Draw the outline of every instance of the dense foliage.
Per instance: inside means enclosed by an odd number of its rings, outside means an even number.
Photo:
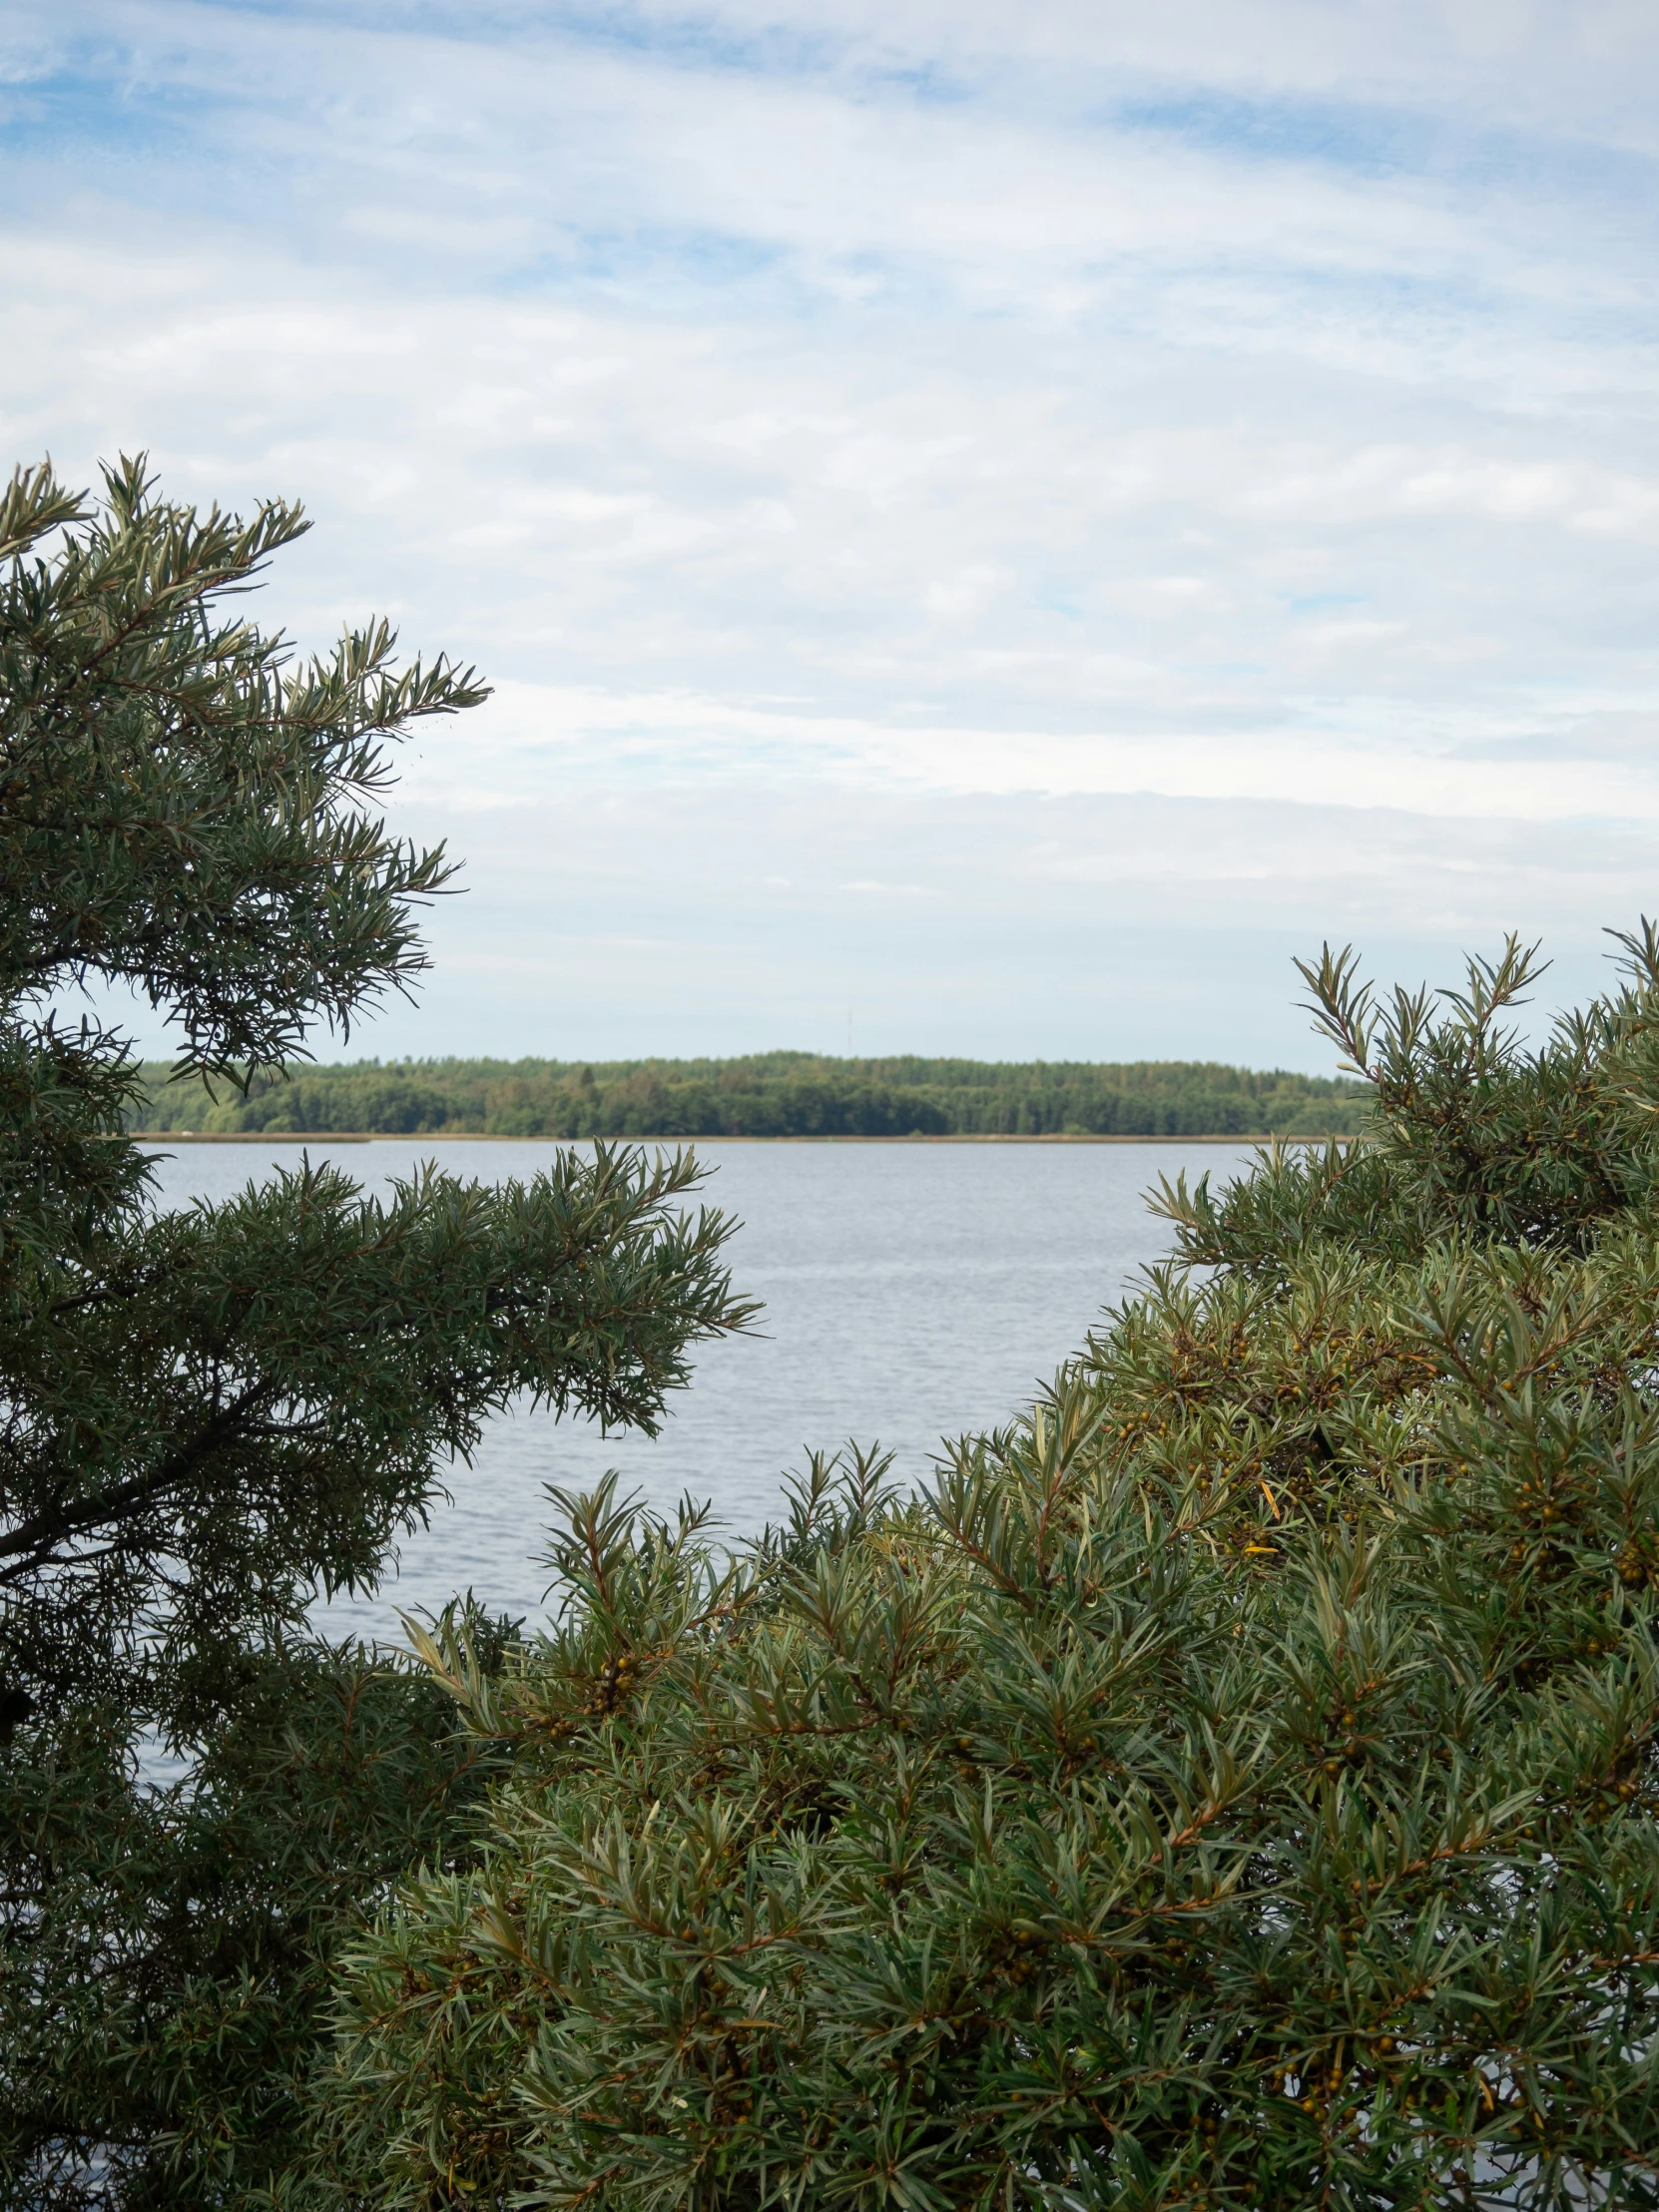
[[[232,2203],[281,2164],[328,1947],[353,1911],[411,1859],[443,1866],[480,1755],[452,1744],[427,1682],[302,1644],[305,1609],[317,1591],[370,1583],[492,1410],[523,1394],[612,1423],[653,1426],[697,1340],[743,1325],[720,1255],[729,1224],[683,1207],[699,1176],[692,1162],[594,1150],[502,1190],[433,1175],[366,1199],[336,1170],[307,1167],[220,1206],[159,1215],[142,1158],[121,1133],[141,1084],[119,1035],[52,1010],[77,983],[136,988],[176,1026],[183,1073],[231,1086],[278,1067],[319,1020],[343,1031],[354,1010],[420,970],[413,903],[442,889],[449,863],[388,839],[371,804],[389,778],[387,746],[416,718],[471,707],[483,691],[444,661],[397,671],[383,624],[349,635],[329,659],[304,663],[237,612],[237,597],[304,524],[292,507],[203,517],[156,498],[140,464],[123,464],[95,506],[34,469],[0,500],[0,2191],[20,2205]],[[194,1783],[159,1798],[136,1786],[136,1749],[146,1741],[199,1762]]]
[[[6,2092],[0,2198],[8,2207],[238,2205],[301,2154],[304,2086],[325,2024],[331,1957],[342,1936],[411,1865],[455,1871],[476,1856],[470,1820],[491,1762],[487,1746],[456,1741],[450,1707],[436,1686],[363,1651],[297,1645],[244,1658],[234,1711],[208,1735],[197,1769],[164,1789],[135,1788],[130,1743],[120,1715],[88,1708],[52,1731],[23,1731],[8,1764],[0,1869],[8,1906],[1,2078]],[[502,1627],[473,1620],[486,1652]]]
[[[148,1130],[418,1133],[470,1131],[501,1136],[630,1138],[1087,1134],[1117,1136],[1351,1134],[1360,1127],[1367,1099],[1362,1083],[1201,1063],[1015,1064],[901,1057],[854,1061],[776,1051],[728,1060],[654,1060],[585,1065],[540,1061],[435,1061],[322,1066],[256,1078],[246,1095],[212,1097],[201,1087],[169,1083],[167,1069],[148,1067],[131,1125]]]
[[[1659,939],[1629,939],[1630,984],[1524,1053],[1503,1023],[1529,972],[1516,947],[1442,1003],[1403,993],[1380,1014],[1344,957],[1309,972],[1320,1020],[1373,1091],[1376,1143],[1268,1156],[1231,1190],[1165,1189],[1179,1248],[1023,1420],[952,1447],[928,1498],[884,1495],[877,1466],[814,1467],[783,1526],[726,1558],[689,1513],[667,1526],[601,1493],[562,1501],[562,1613],[498,1664],[457,1623],[419,1643],[478,1744],[500,1759],[474,1866],[423,1870],[348,1953],[336,2048],[318,2062],[312,2155],[291,2202],[717,2212],[784,2207],[1374,2208],[1659,2205]]]

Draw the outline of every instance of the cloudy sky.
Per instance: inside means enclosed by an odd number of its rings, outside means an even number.
[[[409,748],[397,824],[463,853],[470,891],[433,915],[434,972],[422,996],[353,1036],[352,1051],[623,1054],[853,1046],[1019,1056],[1201,1055],[1327,1067],[1297,1011],[1290,953],[1353,938],[1382,976],[1432,977],[1516,927],[1557,955],[1546,1001],[1595,986],[1603,927],[1659,907],[1659,12],[1643,0],[799,0],[250,4],[11,0],[0,24],[0,414],[11,459],[50,453],[78,481],[116,449],[148,447],[170,491],[197,500],[298,495],[318,526],[275,571],[262,614],[314,645],[371,611],[483,668],[495,699]]]

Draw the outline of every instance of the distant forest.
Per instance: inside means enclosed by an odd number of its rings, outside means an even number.
[[[216,1100],[196,1082],[169,1083],[166,1065],[145,1065],[146,1102],[131,1118],[132,1128],[160,1132],[469,1133],[524,1137],[778,1137],[1082,1134],[1116,1136],[1352,1134],[1363,1124],[1368,1087],[1357,1081],[1189,1062],[1089,1063],[993,1063],[905,1056],[859,1060],[781,1051],[736,1058],[582,1063],[454,1059],[298,1067],[286,1080],[258,1077],[246,1097],[222,1088]]]

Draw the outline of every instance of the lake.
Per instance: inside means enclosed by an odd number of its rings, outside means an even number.
[[[536,1411],[494,1419],[472,1464],[450,1470],[451,1504],[435,1503],[428,1527],[402,1543],[399,1570],[372,1596],[337,1602],[316,1616],[329,1632],[398,1637],[397,1609],[435,1608],[469,1585],[494,1607],[534,1616],[548,1579],[539,1559],[547,1514],[542,1485],[590,1488],[608,1467],[664,1508],[686,1491],[711,1500],[729,1532],[751,1531],[778,1514],[780,1473],[851,1438],[892,1448],[906,1480],[925,1480],[941,1436],[1003,1423],[1052,1373],[1140,1268],[1168,1252],[1168,1227],[1147,1212],[1142,1194],[1161,1172],[1229,1178],[1248,1162],[1250,1151],[1217,1144],[777,1144],[699,1141],[696,1152],[713,1169],[706,1196],[745,1224],[728,1247],[738,1289],[765,1302],[760,1335],[705,1347],[658,1439],[612,1434]],[[330,1147],[313,1143],[365,1186],[382,1186],[429,1156],[456,1176],[493,1181],[532,1176],[556,1148],[550,1143],[387,1140]],[[185,1145],[158,1161],[158,1199],[165,1205],[221,1198],[299,1160],[296,1145]]]

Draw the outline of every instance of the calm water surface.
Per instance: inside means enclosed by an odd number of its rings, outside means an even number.
[[[710,1201],[744,1222],[728,1249],[739,1290],[765,1301],[760,1335],[705,1347],[658,1439],[612,1434],[537,1411],[493,1420],[472,1465],[450,1470],[451,1504],[435,1504],[429,1527],[403,1542],[399,1568],[373,1596],[337,1603],[318,1616],[331,1632],[397,1637],[396,1609],[434,1608],[468,1585],[495,1607],[535,1616],[548,1578],[539,1561],[547,1512],[542,1486],[589,1487],[611,1466],[655,1503],[668,1507],[685,1491],[711,1500],[728,1530],[746,1532],[777,1516],[780,1473],[850,1439],[891,1448],[906,1479],[925,1480],[941,1436],[1004,1422],[1072,1350],[1139,1269],[1168,1251],[1168,1227],[1147,1213],[1142,1194],[1161,1172],[1230,1178],[1250,1156],[1225,1146],[701,1144]],[[383,1186],[429,1156],[459,1177],[493,1181],[532,1176],[556,1148],[549,1144],[393,1139],[338,1147],[331,1157],[366,1187]],[[161,1204],[223,1197],[299,1161],[297,1146],[184,1146],[158,1162]]]

